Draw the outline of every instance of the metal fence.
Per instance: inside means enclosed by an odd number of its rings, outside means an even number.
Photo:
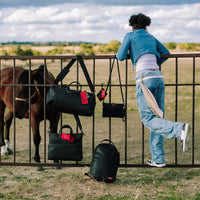
[[[134,96],[135,88],[134,73],[132,72],[132,65],[129,59],[119,63],[122,71],[122,85],[125,99],[125,103],[127,107],[127,114],[125,117],[125,122],[119,122],[119,119],[110,118],[106,119],[101,119],[101,107],[97,99],[98,107],[93,117],[87,118],[80,118],[83,123],[83,130],[85,123],[89,134],[86,143],[83,147],[87,152],[86,159],[80,162],[63,162],[59,165],[80,167],[85,166],[89,166],[94,148],[103,139],[109,139],[116,142],[119,149],[121,158],[120,167],[147,167],[145,158],[149,158],[150,154],[148,148],[148,131],[142,124],[139,117],[136,104],[133,109],[130,102],[135,101],[134,97],[130,97],[130,92]],[[191,123],[192,127],[191,147],[189,152],[185,154],[179,151],[179,142],[175,139],[169,145],[167,142],[167,152],[168,156],[167,167],[200,167],[200,150],[199,152],[200,138],[198,122],[200,118],[199,112],[200,103],[198,99],[200,95],[199,89],[200,85],[200,53],[193,54],[173,54],[162,57],[169,57],[166,66],[160,66],[163,76],[167,78],[166,89],[173,88],[173,98],[169,97],[170,103],[166,97],[166,104],[173,104],[172,108],[170,107],[165,109],[173,114],[168,116],[172,121],[187,120]],[[48,140],[47,120],[45,115],[46,109],[46,104],[44,104],[44,119],[41,144],[42,148],[42,156],[41,163],[35,163],[32,158],[33,151],[31,127],[31,117],[25,131],[23,126],[20,130],[26,132],[22,134],[22,138],[18,139],[19,132],[17,128],[18,120],[14,115],[13,126],[11,133],[12,137],[11,143],[13,148],[14,154],[6,157],[0,156],[0,165],[15,166],[56,166],[58,165],[47,160]],[[76,59],[76,56],[0,56],[0,69],[10,66],[14,68],[20,65],[30,70],[42,63],[49,71],[49,66],[54,72],[55,77],[71,59]],[[98,55],[96,56],[83,56],[90,75],[95,88],[95,94],[99,91],[101,87],[105,87],[111,69],[112,61],[115,55]],[[73,73],[75,74],[72,79],[79,81],[84,79],[77,62]],[[114,79],[109,87],[110,91],[108,96],[110,103],[112,100],[112,94],[119,85],[115,79]],[[23,140],[24,134],[28,135],[27,143],[28,149],[18,148],[16,144]],[[187,103],[187,96],[189,99],[189,109],[185,108],[183,114],[179,107],[184,106],[183,97]],[[60,123],[60,127],[66,120],[70,120],[70,116],[65,117],[62,113]],[[1,84],[1,86],[7,86],[15,88],[16,84]],[[20,159],[20,155],[24,151],[28,152],[22,155],[27,158]],[[102,73],[101,66],[106,65],[105,72]],[[181,93],[186,91],[189,87],[189,94],[184,95]],[[47,83],[39,84],[45,88],[49,86]],[[109,133],[104,136],[100,134],[106,130]],[[189,81],[185,79],[184,72],[189,77]],[[83,87],[88,87],[87,82],[84,81]],[[167,66],[170,65],[170,72],[166,71]],[[116,125],[120,123],[120,131]],[[186,159],[181,158],[181,162],[178,161],[181,156]],[[28,83],[28,87],[34,87]],[[102,127],[102,132],[98,127]],[[120,134],[116,135],[117,130]],[[29,109],[32,107],[29,103]],[[134,118],[131,116],[134,112]],[[182,67],[185,62],[184,69]],[[86,142],[84,138],[83,143]],[[137,140],[136,135],[139,137]],[[133,152],[137,149],[136,153]]]

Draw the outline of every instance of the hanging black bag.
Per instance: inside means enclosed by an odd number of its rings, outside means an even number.
[[[114,57],[113,63],[111,68],[108,83],[105,92],[106,95],[109,86],[111,82],[111,76],[114,65],[115,59],[116,59],[117,66],[118,72],[119,82],[121,94],[122,99],[122,103],[111,103],[113,102],[106,103],[104,102],[105,98],[105,97],[101,100],[103,100],[103,117],[111,117],[124,118],[126,115],[126,108],[124,99],[123,94],[121,80],[119,66],[118,60],[115,58]]]
[[[72,128],[68,125],[66,125],[62,126],[59,132],[60,133],[54,133],[50,132],[49,135],[48,154],[48,159],[51,160],[57,160],[76,161],[81,161],[83,157],[82,148],[82,139],[84,134],[82,130],[82,127],[80,123],[78,116],[76,116],[75,115],[76,120],[78,119],[77,123],[81,131],[81,133],[73,133]],[[63,133],[63,129],[67,129],[66,128],[70,130],[70,132],[68,133]]]
[[[109,140],[105,139],[107,140],[103,140],[99,145],[97,145],[93,153],[92,160],[89,172],[85,174],[94,179],[98,181],[103,181],[107,183],[111,183],[115,181],[116,180],[117,172],[119,164],[119,153],[117,149],[113,143]]]
[[[91,116],[94,114],[94,110],[96,103],[95,98],[95,94],[84,91],[82,91],[82,87],[81,87],[80,83],[74,81],[67,85],[63,86],[60,88],[56,86],[51,86],[47,94],[47,102],[51,107],[60,112],[61,112],[78,115],[87,116]],[[80,86],[80,90],[77,90],[71,89],[74,83],[77,83],[78,86]]]
[[[47,104],[57,111],[72,114],[86,116],[92,116],[94,113],[94,111],[96,103],[94,92],[94,86],[93,86],[89,75],[86,67],[81,56],[77,56],[77,59],[79,62],[82,68],[88,83],[91,90],[91,93],[85,91],[79,90],[73,90],[70,88],[70,84],[67,86],[62,84],[60,88],[56,85],[51,86],[47,94],[46,101]],[[55,81],[55,84],[59,83],[58,82],[63,80],[63,79],[69,71],[69,70],[76,60],[76,59],[72,59],[68,64],[60,73],[57,77]]]
[[[125,106],[124,104],[108,103],[103,103],[103,117],[114,117],[123,118],[125,116],[126,112]]]

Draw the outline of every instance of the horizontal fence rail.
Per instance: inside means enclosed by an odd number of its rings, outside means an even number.
[[[31,125],[32,120],[30,116],[26,119],[18,119],[15,115],[15,90],[16,86],[29,87],[29,112],[31,108],[30,100],[31,88],[36,85],[30,82],[30,72],[29,73],[29,83],[19,85],[14,82],[8,83],[0,84],[1,87],[13,87],[13,120],[10,132],[10,140],[13,151],[13,155],[3,156],[0,155],[0,165],[5,166],[69,166],[76,167],[89,166],[92,158],[92,153],[97,145],[104,139],[111,139],[117,147],[120,153],[120,167],[147,167],[146,160],[151,159],[151,155],[149,151],[149,131],[142,124],[137,109],[137,105],[135,97],[135,88],[134,73],[132,70],[132,65],[130,60],[126,60],[120,63],[120,68],[122,80],[122,85],[127,111],[124,122],[120,119],[112,118],[102,119],[102,104],[96,97],[96,107],[94,116],[90,117],[80,117],[86,136],[83,137],[83,161],[78,162],[64,161],[60,164],[47,160],[48,148],[48,122],[46,114],[46,94],[48,89],[51,84],[44,82],[37,85],[44,88],[44,108],[43,113],[44,119],[40,126],[41,141],[40,146],[40,152],[41,162],[36,164],[32,158],[35,150],[34,147]],[[188,152],[184,154],[180,151],[180,143],[177,139],[165,140],[166,157],[167,167],[200,167],[200,127],[199,123],[200,117],[200,53],[180,54],[163,55],[162,57],[169,58],[160,68],[164,77],[166,89],[166,118],[172,121],[179,121],[188,122],[192,125],[191,144]],[[71,59],[76,59],[76,56],[0,56],[0,69],[11,67],[15,69],[20,66],[30,71],[34,69],[38,68],[41,63],[56,77]],[[97,55],[95,56],[82,56],[85,62],[95,89],[95,96],[102,87],[106,87],[113,60],[115,55]],[[76,63],[62,83],[63,84],[68,84],[74,80],[80,82],[83,88],[88,91],[89,88],[78,62]],[[107,100],[109,102],[121,100],[118,80],[113,73],[110,85]],[[58,130],[62,125],[70,123],[74,125],[77,132],[78,127],[74,120],[72,115],[62,113],[60,118]]]

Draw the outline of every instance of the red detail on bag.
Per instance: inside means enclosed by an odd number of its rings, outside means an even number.
[[[116,104],[112,104],[112,106],[116,106]]]
[[[112,180],[114,178],[110,177],[107,177],[107,179]]]
[[[81,92],[80,92],[82,104],[88,104],[87,92],[85,91]]]
[[[151,71],[155,71],[155,68],[151,68]]]
[[[74,142],[74,137],[71,135],[70,134],[62,133],[61,136],[61,138],[68,141],[72,143]]]
[[[105,97],[105,91],[106,90],[102,89],[101,94],[101,98],[104,99]]]

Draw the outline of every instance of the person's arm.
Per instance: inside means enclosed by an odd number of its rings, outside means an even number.
[[[122,61],[127,58],[127,54],[130,46],[130,42],[128,34],[126,34],[120,47],[116,55],[117,59],[121,61]]]
[[[157,49],[160,54],[160,56],[163,55],[167,55],[168,54],[169,56],[170,53],[168,49],[159,41],[157,39]],[[161,64],[165,62],[168,58],[160,58],[158,61],[159,64]]]

